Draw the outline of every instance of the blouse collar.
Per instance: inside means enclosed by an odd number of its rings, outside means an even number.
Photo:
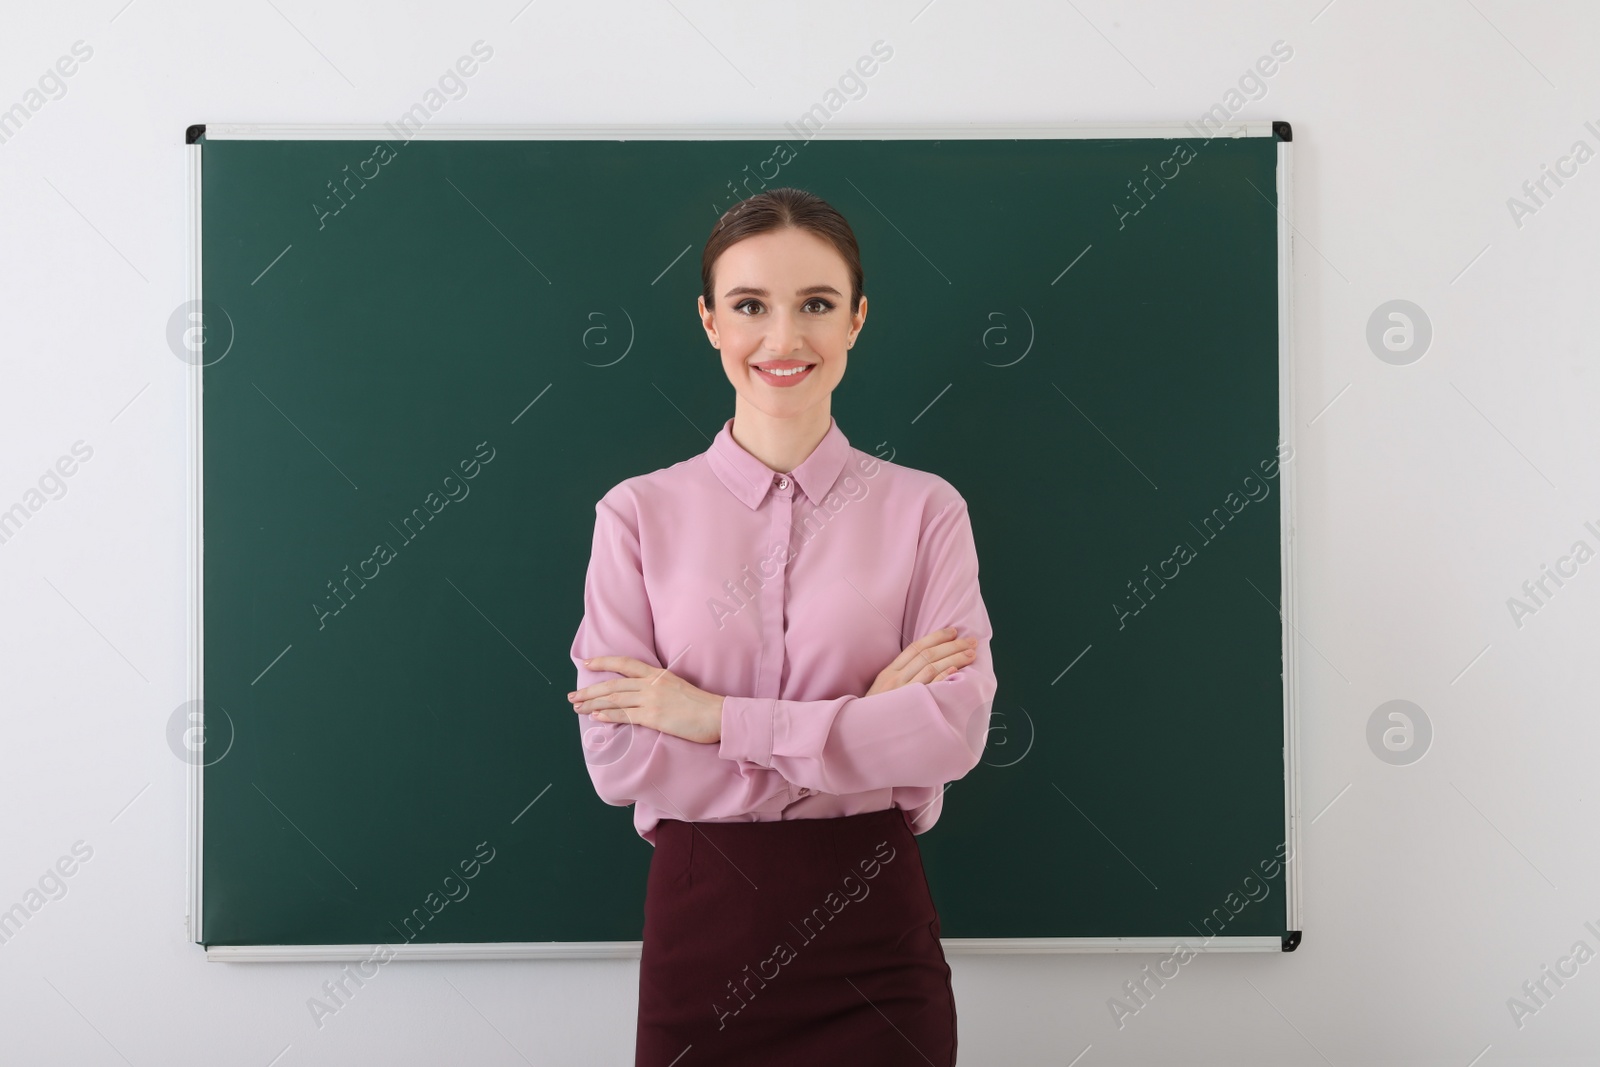
[[[775,482],[775,472],[734,440],[731,429],[734,420],[730,417],[716,436],[706,454],[710,467],[733,495],[753,510],[758,508]],[[830,414],[830,428],[812,452],[790,474],[814,505],[819,505],[832,489],[848,458],[850,450],[847,440]]]

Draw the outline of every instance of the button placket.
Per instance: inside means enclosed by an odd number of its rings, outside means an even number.
[[[763,610],[762,626],[763,644],[759,681],[762,695],[773,699],[780,698],[786,651],[784,643],[783,623],[788,599],[789,555],[792,551],[793,480],[783,473],[775,473],[773,482],[774,490],[768,495],[772,512],[769,528],[769,545],[783,545],[788,550],[783,553],[784,561],[769,583],[772,595],[763,596],[761,601]],[[790,802],[810,794],[809,790],[791,786]]]
[[[786,559],[775,575],[767,581],[767,589],[760,599],[762,607],[762,650],[760,674],[758,680],[761,696],[774,699],[779,698],[785,655],[783,632],[783,621],[786,610],[788,586],[788,564]],[[793,507],[792,480],[782,473],[774,473],[774,491],[769,494],[771,513],[768,546],[781,544],[792,550],[790,527]]]

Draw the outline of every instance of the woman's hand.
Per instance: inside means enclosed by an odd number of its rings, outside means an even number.
[[[948,627],[930,634],[907,646],[877,677],[866,696],[918,682],[929,683],[941,680],[954,671],[973,662],[976,656],[977,639],[972,637],[956,638],[955,627]]]
[[[723,697],[698,688],[669,671],[628,656],[600,656],[584,661],[585,666],[594,671],[614,671],[627,677],[602,682],[568,694],[576,713],[590,714],[593,721],[630,723],[651,728],[698,743],[720,742]]]

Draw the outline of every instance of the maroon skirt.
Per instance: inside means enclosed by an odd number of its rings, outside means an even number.
[[[951,974],[939,938],[939,923],[914,835],[899,807],[844,817],[737,823],[695,823],[666,819],[659,822],[647,881],[635,1067],[708,1067],[722,1065],[781,1067],[835,1063],[948,1067],[956,1063],[957,1029]]]

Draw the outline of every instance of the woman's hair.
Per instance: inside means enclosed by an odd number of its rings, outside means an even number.
[[[789,227],[806,230],[831,243],[846,263],[851,281],[851,290],[848,313],[853,315],[859,307],[863,291],[863,274],[857,242],[850,225],[839,212],[818,196],[797,188],[784,187],[765,190],[730,207],[715,223],[702,253],[703,299],[708,310],[714,306],[713,267],[722,252],[744,238]]]

